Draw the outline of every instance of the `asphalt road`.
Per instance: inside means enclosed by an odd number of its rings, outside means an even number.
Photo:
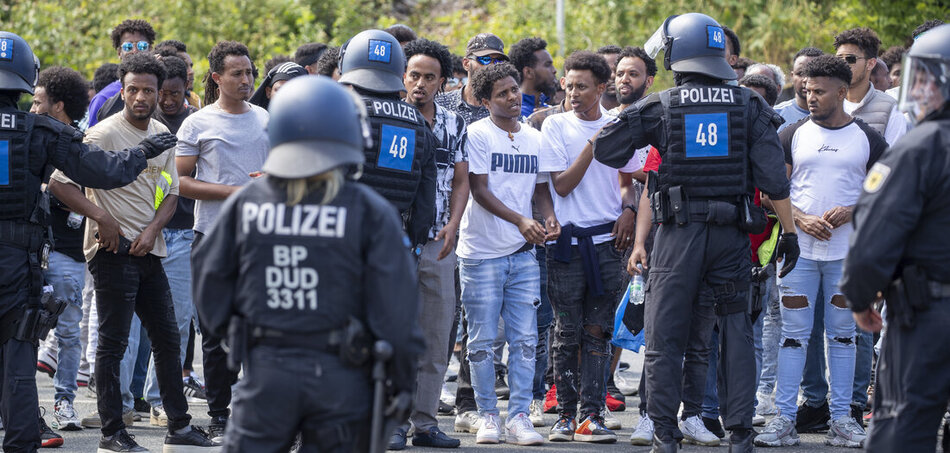
[[[639,399],[635,396],[627,396],[627,411],[614,413],[624,426],[618,433],[618,443],[609,445],[574,442],[566,443],[547,443],[538,447],[523,447],[505,444],[491,445],[476,445],[474,434],[453,432],[454,416],[439,416],[441,429],[452,436],[460,438],[462,442],[461,450],[487,452],[518,451],[559,451],[563,452],[616,451],[648,452],[650,447],[634,447],[628,441],[630,434],[639,419],[636,409]],[[65,445],[55,450],[66,452],[95,452],[100,434],[97,429],[86,429],[81,431],[59,432],[65,439]],[[165,429],[149,425],[147,414],[143,414],[143,421],[135,423],[129,431],[141,445],[154,452],[161,452]],[[856,450],[824,446],[824,434],[802,434],[802,444],[797,447],[774,449],[785,453],[808,452],[847,452]],[[52,422],[53,390],[52,379],[39,372],[37,376],[40,404],[47,409],[46,422]],[[80,389],[75,402],[75,406],[80,418],[95,410],[96,400],[84,389]],[[209,420],[205,403],[201,400],[190,402],[190,412],[194,418],[193,423],[206,426]],[[643,357],[625,350],[622,360],[631,364],[628,376],[637,380]],[[706,452],[727,452],[728,446],[726,441],[721,447],[684,446],[683,451]],[[552,414],[545,414],[546,428],[537,428],[546,437],[548,429],[557,417]],[[411,441],[407,451],[439,451],[435,449],[413,447]],[[500,401],[499,405],[504,416],[508,401]],[[195,361],[200,370],[200,349]],[[455,385],[450,383],[452,390]]]

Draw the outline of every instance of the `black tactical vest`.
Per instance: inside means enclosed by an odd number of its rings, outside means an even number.
[[[418,186],[421,180],[423,160],[425,156],[425,135],[427,126],[424,118],[417,108],[401,100],[369,97],[365,95],[364,99],[369,119],[373,144],[364,151],[366,160],[361,182],[371,187],[394,205],[401,214],[407,211],[416,195]]]
[[[748,128],[746,114],[750,99],[748,91],[742,88],[723,85],[698,85],[686,84],[659,93],[666,119],[668,142],[659,170],[658,186],[662,191],[675,186],[682,186],[688,196],[695,198],[727,197],[753,193],[750,174],[747,144]]]
[[[30,142],[33,126],[33,118],[30,114],[10,108],[2,108],[0,112],[0,220],[29,220],[39,194],[41,185],[40,176],[33,173],[30,163]]]

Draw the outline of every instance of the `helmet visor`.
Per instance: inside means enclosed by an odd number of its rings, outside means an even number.
[[[666,22],[663,23],[645,43],[643,47],[645,51],[650,57],[655,59],[660,50],[663,50],[665,46],[665,30]]]
[[[950,95],[950,85],[948,81],[950,77],[950,63],[947,59],[907,56],[903,62],[902,71],[902,80],[899,98],[899,109],[908,115],[914,124],[921,122],[930,115],[943,109]]]

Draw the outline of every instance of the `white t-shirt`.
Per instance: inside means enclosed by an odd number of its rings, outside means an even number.
[[[625,166],[619,170],[605,165],[596,160],[592,161],[580,182],[567,196],[562,197],[555,192],[552,182],[550,186],[556,216],[562,225],[570,223],[579,227],[590,227],[616,221],[623,209],[618,176],[618,172],[631,173],[643,167],[635,154]],[[549,116],[541,127],[540,173],[563,172],[576,160],[589,140],[602,127],[614,119],[601,107],[602,114],[599,119],[592,121],[581,120],[574,112],[566,112]],[[611,240],[610,233],[592,237],[595,245]],[[577,239],[572,237],[572,244],[577,245]]]
[[[532,217],[531,203],[538,178],[538,157],[541,139],[540,132],[523,124],[510,140],[507,132],[497,127],[488,117],[468,125],[468,140],[466,144],[469,156],[469,173],[488,175],[488,188],[495,197],[510,209],[528,218]],[[456,253],[460,258],[475,259],[488,259],[511,255],[527,243],[516,226],[494,215],[475,201],[470,194],[460,225],[460,231]]]
[[[836,206],[855,206],[869,167],[886,150],[887,145],[879,134],[858,118],[842,127],[831,129],[820,126],[810,120],[784,129],[780,135],[786,154],[786,163],[792,164],[790,198],[793,205],[806,214],[820,216]],[[797,228],[802,258],[820,261],[833,261],[843,259],[847,254],[849,237],[853,230],[853,223],[849,222],[831,230],[831,238],[826,241],[818,239]]]

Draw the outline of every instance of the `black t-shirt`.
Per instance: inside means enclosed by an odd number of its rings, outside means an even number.
[[[54,246],[54,250],[80,262],[85,261],[83,250],[84,229],[85,225],[85,217],[78,228],[73,228],[67,225],[67,221],[70,211],[60,202],[50,195],[51,200],[50,205],[50,211],[51,215],[50,224],[53,234]]]
[[[177,205],[176,211],[171,220],[166,224],[166,228],[175,229],[192,229],[194,225],[194,209],[195,201],[179,195]],[[179,114],[170,116],[163,113],[160,109],[156,109],[152,116],[166,126],[171,132],[176,134],[185,119],[190,115],[198,111],[198,109],[192,106],[188,106]]]

